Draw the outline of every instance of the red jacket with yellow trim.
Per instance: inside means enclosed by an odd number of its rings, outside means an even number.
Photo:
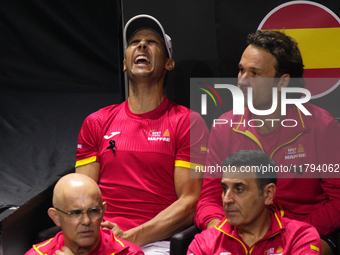
[[[223,218],[220,224],[213,228],[204,231],[200,234],[196,235],[189,247],[186,255],[214,255],[218,254],[223,255],[243,255],[254,254],[277,255],[311,255],[322,254],[321,249],[321,241],[318,233],[314,227],[306,223],[286,218],[281,218],[278,211],[271,210],[271,224],[267,232],[263,238],[258,241],[251,247],[247,246],[239,235],[236,227],[229,225],[226,218]]]
[[[144,254],[138,246],[134,244],[124,240],[120,239],[113,234],[111,230],[107,229],[100,229],[101,237],[101,241],[97,248],[87,255],[98,255],[96,254],[105,255],[142,255]],[[57,250],[63,251],[61,250],[64,245],[64,237],[61,231],[53,238],[38,244],[34,245],[25,255],[54,255]]]
[[[210,220],[224,217],[221,198],[222,190],[220,184],[221,173],[217,173],[220,163],[224,161],[228,155],[240,150],[262,150],[275,160],[279,168],[276,195],[274,201],[282,209],[281,213],[290,218],[307,222],[314,226],[321,235],[327,235],[340,228],[340,158],[340,126],[337,120],[326,111],[306,102],[305,107],[312,115],[307,117],[293,105],[288,105],[287,112],[279,126],[272,133],[262,134],[258,132],[254,118],[247,108],[244,115],[233,115],[233,111],[223,114],[220,118],[222,124],[217,124],[211,128],[211,132],[209,140],[209,150],[206,160],[205,174],[200,199],[198,203],[195,218],[195,224],[201,229],[205,229]],[[271,123],[274,120],[267,120]]]

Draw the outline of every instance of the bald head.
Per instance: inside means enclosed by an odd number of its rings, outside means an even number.
[[[100,227],[106,208],[106,203],[102,201],[102,198],[100,190],[96,182],[88,176],[78,173],[72,173],[60,178],[60,179],[55,186],[53,194],[53,207],[48,209],[48,213],[49,215],[56,225],[61,227],[64,238],[65,245],[71,250],[73,254],[88,254],[94,250],[100,243]]]
[[[59,207],[66,204],[70,201],[84,198],[88,196],[94,197],[102,203],[102,199],[100,190],[97,184],[94,180],[87,176],[83,174],[75,173],[70,174],[66,175],[59,179],[59,180],[55,186],[53,194],[53,207]]]

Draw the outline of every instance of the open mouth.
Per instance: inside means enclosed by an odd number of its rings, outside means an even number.
[[[150,58],[149,60],[148,56],[144,55],[137,55],[135,59],[134,60],[134,64],[140,65],[139,64],[143,65],[147,65],[150,64]]]

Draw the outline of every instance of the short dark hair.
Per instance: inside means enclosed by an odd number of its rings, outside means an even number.
[[[222,162],[222,165],[228,167],[228,166],[233,167],[252,166],[256,166],[260,169],[265,166],[269,168],[271,166],[273,170],[277,166],[275,161],[262,151],[256,150],[241,150],[231,154],[227,157],[225,161]],[[262,192],[266,185],[273,182],[276,186],[277,178],[277,173],[274,171],[268,171],[264,172],[260,171],[256,171],[256,179],[258,188],[262,194]]]
[[[288,36],[283,33],[278,31],[263,30],[259,30],[254,33],[248,34],[247,41],[248,45],[253,45],[256,47],[264,49],[275,57],[277,61],[278,65],[276,68],[276,77],[280,77],[284,74],[289,74],[292,79],[288,86],[291,87],[304,87],[304,83],[303,76],[304,69],[303,60],[297,43],[292,37]]]

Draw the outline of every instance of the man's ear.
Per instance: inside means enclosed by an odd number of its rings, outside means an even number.
[[[60,227],[61,226],[60,223],[59,215],[57,213],[55,208],[49,208],[48,210],[48,214],[51,219],[53,220],[56,225]]]
[[[270,205],[272,202],[274,198],[276,191],[276,185],[274,183],[270,183],[264,188],[264,192],[263,192],[265,200],[265,205]]]
[[[290,76],[289,74],[285,74],[281,76],[280,79],[278,86],[278,89],[280,92],[283,87],[288,87],[290,80]]]
[[[123,62],[123,72],[127,71],[126,70],[126,59],[124,59]]]
[[[103,209],[103,216],[105,214],[107,206],[107,203],[105,202],[104,201],[102,205],[103,207],[102,211]]]
[[[175,61],[173,59],[169,59],[168,57],[165,67],[165,69],[168,71],[170,71],[174,69],[175,65]]]

